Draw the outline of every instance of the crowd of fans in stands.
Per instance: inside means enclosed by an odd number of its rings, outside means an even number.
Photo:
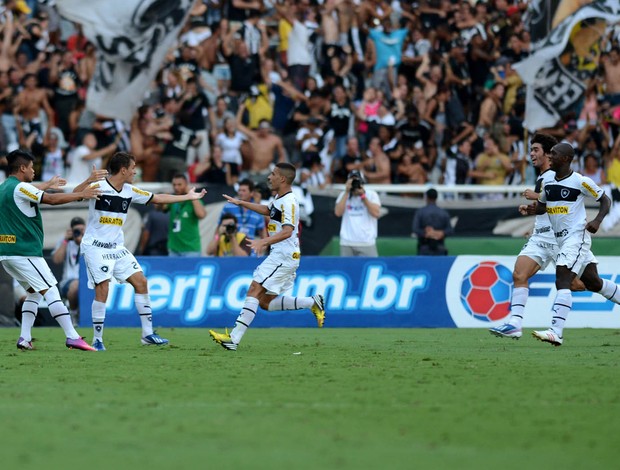
[[[361,170],[368,183],[501,184],[531,183],[535,178],[524,136],[525,89],[511,65],[528,56],[531,40],[522,20],[527,3],[511,0],[467,1],[433,0],[404,1],[354,0],[197,0],[175,48],[171,50],[131,123],[93,113],[85,107],[86,90],[96,68],[95,50],[77,26],[60,19],[52,1],[42,5],[22,0],[6,0],[0,16],[0,146],[1,154],[18,147],[29,148],[38,159],[41,180],[60,173],[72,183],[81,181],[93,165],[102,165],[110,154],[120,149],[135,154],[143,182],[168,181],[179,172],[187,172],[192,182],[231,184],[247,176],[257,183],[264,182],[274,161],[290,161],[300,168],[302,186],[323,186],[332,182],[343,182],[350,171]],[[620,187],[620,58],[615,29],[610,28],[604,41],[600,68],[589,87],[582,105],[549,132],[579,148],[575,167],[598,183],[612,182]]]

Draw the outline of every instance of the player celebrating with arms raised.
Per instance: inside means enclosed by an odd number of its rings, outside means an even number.
[[[154,194],[140,189],[132,185],[136,173],[134,156],[124,152],[117,152],[109,162],[110,177],[92,186],[102,191],[99,200],[90,202],[87,227],[81,245],[87,269],[89,287],[95,289],[95,298],[92,305],[92,314],[94,334],[93,347],[99,351],[104,351],[103,332],[110,281],[113,275],[119,282],[128,282],[135,288],[134,301],[141,320],[142,332],[141,344],[146,345],[163,345],[169,342],[152,331],[152,315],[146,277],[133,254],[125,248],[122,229],[131,203],[146,204],[150,202],[164,204],[200,199],[206,194],[205,189],[197,193],[193,187],[184,195]],[[84,184],[75,187],[75,191],[80,191]]]
[[[281,295],[292,287],[300,260],[300,251],[298,234],[299,214],[299,205],[292,192],[291,186],[295,178],[296,168],[289,163],[278,163],[268,177],[271,190],[277,193],[276,198],[267,206],[237,199],[224,195],[229,202],[270,217],[268,228],[269,237],[248,241],[249,246],[259,255],[269,248],[268,256],[256,269],[242,309],[231,332],[218,333],[210,329],[209,333],[214,340],[227,350],[235,350],[256,315],[259,306],[266,310],[273,311],[310,309],[316,318],[320,329],[323,325],[325,316],[323,295],[318,294],[310,297],[291,297]]]

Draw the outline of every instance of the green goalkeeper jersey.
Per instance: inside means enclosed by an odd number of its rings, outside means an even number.
[[[173,252],[180,253],[194,252],[201,253],[201,241],[199,229],[199,225],[200,219],[195,215],[193,201],[184,201],[170,204],[169,209],[170,219],[168,237],[168,249]]]
[[[2,213],[0,217],[0,256],[29,256],[42,257],[44,235],[41,215],[38,206],[44,192],[31,184],[19,181],[16,177],[10,176],[5,182],[0,185],[0,209]]]

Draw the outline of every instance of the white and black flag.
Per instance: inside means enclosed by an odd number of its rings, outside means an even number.
[[[95,45],[97,52],[97,61],[95,74],[89,86],[87,97],[87,108],[98,114],[122,120],[129,123],[161,65],[168,50],[175,40],[189,13],[194,0],[57,0],[57,8],[62,16],[81,25],[85,36]]]
[[[525,126],[531,131],[555,126],[565,113],[575,110],[585,91],[588,79],[592,77],[598,65],[600,38],[604,34],[605,26],[620,21],[620,0],[596,0],[575,10],[568,8],[565,0],[534,0],[531,4],[526,20],[532,35],[532,54],[513,66],[527,87],[526,98]],[[578,53],[585,47],[591,48],[586,56]]]

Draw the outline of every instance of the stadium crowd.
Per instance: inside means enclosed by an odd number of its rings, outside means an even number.
[[[95,48],[84,36],[79,26],[60,19],[53,1],[6,0],[0,14],[0,155],[19,147],[29,149],[37,158],[37,174],[43,180],[58,174],[77,184],[116,151],[127,151],[136,156],[142,182],[169,181],[178,173],[187,173],[191,182],[230,185],[245,177],[262,184],[274,163],[288,161],[300,168],[301,185],[307,187],[345,181],[349,171],[360,170],[368,183],[499,184],[534,183],[536,172],[528,160],[524,134],[525,88],[512,66],[530,53],[530,36],[522,20],[528,2],[513,0],[466,1],[300,0],[196,0],[175,48],[171,49],[131,123],[96,114],[85,108],[86,91],[96,69]],[[576,146],[575,168],[599,184],[610,182],[620,187],[620,54],[617,31],[611,27],[603,41],[600,65],[591,81],[581,107],[566,115],[549,133]]]

